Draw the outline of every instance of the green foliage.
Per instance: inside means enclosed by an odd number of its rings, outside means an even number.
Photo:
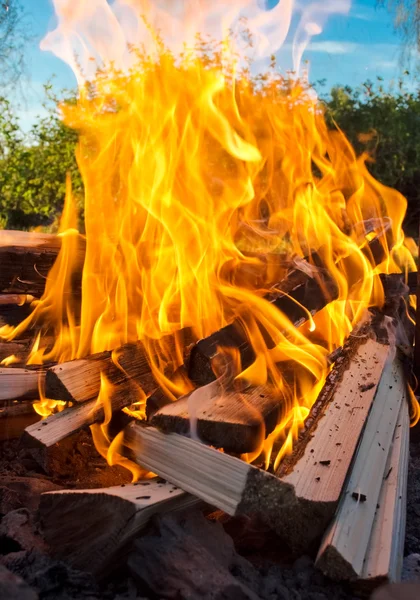
[[[381,78],[377,77],[377,84],[367,81],[361,88],[339,87],[333,88],[325,100],[327,104],[327,118],[331,126],[338,125],[345,133],[359,154],[364,151],[368,151],[373,160],[369,165],[369,170],[381,183],[399,190],[408,200],[408,208],[406,226],[417,227],[420,214],[420,137],[418,133],[420,128],[420,92],[406,89],[402,80],[398,81],[397,90],[388,91],[384,89]]]
[[[48,226],[53,228],[62,208],[65,192],[66,173],[70,173],[74,193],[82,205],[83,186],[75,157],[77,133],[63,124],[56,109],[56,99],[50,102],[47,116],[38,119],[26,136],[21,130],[18,119],[9,101],[0,97],[0,227],[27,229],[37,226]],[[368,151],[373,160],[368,165],[372,173],[380,182],[397,189],[407,197],[409,205],[406,225],[415,235],[420,213],[420,100],[420,92],[414,90],[413,83],[408,91],[401,81],[395,90],[388,91],[384,89],[382,82],[379,77],[377,83],[367,82],[360,88],[336,87],[323,97],[327,108],[326,117],[331,127],[340,127],[347,135],[358,153]]]
[[[24,135],[10,103],[7,99],[0,97],[0,227],[24,229],[53,223],[62,208],[65,192],[66,173],[70,173],[74,192],[77,198],[82,196],[82,183],[75,157],[75,148],[77,140],[77,133],[65,126],[60,119],[56,110],[51,106],[46,116],[39,119],[32,127],[28,134]]]

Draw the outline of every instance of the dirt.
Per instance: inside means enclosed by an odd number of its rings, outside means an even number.
[[[147,549],[156,545],[155,556],[159,559],[159,544],[164,550],[165,542],[160,521],[156,519],[144,534],[138,538],[131,560],[131,570],[127,566],[112,574],[107,580],[96,581],[91,574],[73,569],[64,563],[49,556],[36,519],[37,500],[41,492],[63,488],[84,488],[105,487],[129,482],[131,474],[119,467],[109,467],[93,447],[90,432],[80,432],[71,441],[71,450],[63,446],[57,456],[54,473],[44,473],[28,450],[21,447],[18,440],[0,442],[0,600],[5,600],[2,579],[9,599],[11,586],[16,585],[16,599],[25,590],[27,597],[43,600],[157,600],[165,598],[203,600],[212,598],[237,600],[238,596],[263,600],[356,600],[361,597],[348,586],[334,583],[317,570],[314,565],[314,556],[292,556],[287,548],[281,547],[276,536],[259,523],[245,517],[232,519],[217,511],[208,515],[209,526],[217,525],[217,535],[205,526],[200,539],[199,525],[187,530],[188,536],[195,535],[191,548],[195,548],[188,561],[182,561],[176,552],[173,559],[168,547],[165,554],[170,562],[171,578],[165,578],[164,573],[146,577],[136,566],[135,554],[147,557]],[[409,475],[405,555],[420,554],[420,428],[412,433]],[[182,586],[177,587],[177,581],[182,581],[184,570],[194,555],[199,566],[199,556],[205,556],[209,551],[218,563],[218,592],[206,595],[189,570],[189,580],[194,589],[190,590],[184,580]],[[211,572],[206,575],[211,582]]]

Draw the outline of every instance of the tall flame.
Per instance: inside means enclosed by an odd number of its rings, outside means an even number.
[[[207,336],[235,319],[241,320],[256,354],[255,363],[236,376],[257,385],[270,385],[284,409],[275,435],[284,440],[282,454],[289,449],[328,372],[327,353],[342,344],[367,307],[383,303],[383,291],[377,274],[414,268],[412,258],[404,243],[402,224],[407,201],[397,192],[380,184],[368,173],[365,155],[358,157],[341,131],[327,129],[323,108],[310,87],[296,76],[287,80],[274,70],[254,75],[247,59],[267,57],[286,41],[295,8],[293,0],[280,0],[273,10],[263,10],[257,1],[232,0],[227,11],[225,1],[120,0],[111,5],[105,0],[53,0],[59,25],[42,43],[72,66],[79,84],[78,102],[60,106],[64,121],[81,133],[76,155],[85,186],[86,259],[83,272],[81,308],[69,299],[75,262],[75,221],[69,185],[62,228],[63,250],[43,297],[19,332],[36,319],[41,323],[41,342],[32,360],[66,360],[143,339],[158,380],[172,399],[191,388],[187,381],[167,381],[161,367],[169,361],[179,362],[182,349],[177,333],[188,328],[194,340]],[[286,253],[295,268],[317,270],[303,259],[316,250],[339,287],[339,298],[299,329],[263,297],[287,272],[280,260],[273,269],[267,269],[267,258]],[[294,66],[299,71],[303,51],[311,36],[320,32],[328,12],[347,13],[350,0],[311,2],[301,14],[293,47]],[[378,236],[385,258],[379,266],[373,265],[365,248],[372,234]],[[42,334],[53,329],[56,342],[48,353],[42,345]],[[294,365],[292,379],[283,375],[289,364]],[[168,333],[176,339],[175,348],[166,344]],[[3,330],[2,335],[10,338],[17,333]]]

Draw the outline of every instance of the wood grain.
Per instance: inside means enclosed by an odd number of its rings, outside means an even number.
[[[151,425],[166,433],[173,432],[183,434],[193,433],[206,443],[236,454],[242,454],[256,450],[264,439],[274,430],[279,418],[281,407],[280,399],[275,396],[273,392],[262,386],[241,392],[224,391],[222,386],[215,381],[160,409],[151,420]]]
[[[63,559],[75,568],[92,572],[99,576],[109,574],[123,559],[130,542],[147,524],[151,517],[162,512],[177,511],[199,504],[198,500],[174,486],[157,478],[109,488],[81,490],[63,490],[56,492],[48,492],[41,495],[39,511],[44,536],[55,556]]]
[[[406,384],[403,369],[399,359],[395,358],[384,370],[375,398],[357,453],[336,514],[321,544],[316,563],[323,572],[334,579],[352,580],[361,576],[372,529],[386,465],[402,402],[406,400]]]

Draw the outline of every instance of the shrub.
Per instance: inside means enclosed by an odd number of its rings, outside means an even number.
[[[325,100],[327,104],[327,118],[333,127],[335,122],[347,135],[358,153],[367,149],[373,160],[369,165],[370,172],[381,182],[400,191],[408,199],[408,208],[405,226],[412,234],[417,235],[420,212],[420,116],[420,91],[406,88],[402,79],[397,84],[397,90],[386,91],[379,76],[376,84],[369,81],[359,88],[353,89],[349,87],[334,87]]]

